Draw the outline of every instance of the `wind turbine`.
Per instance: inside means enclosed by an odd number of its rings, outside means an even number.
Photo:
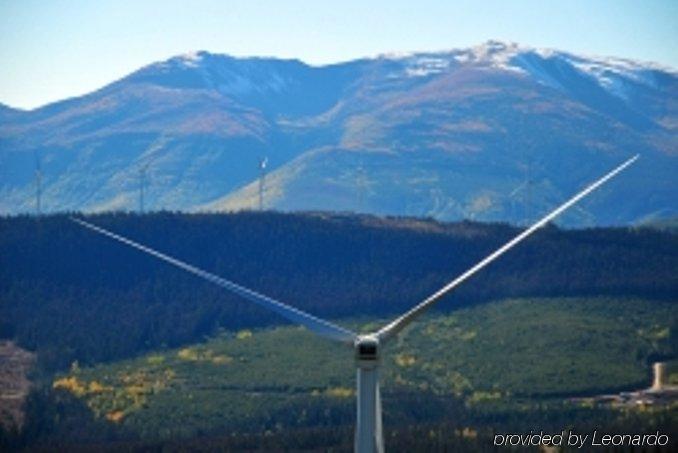
[[[150,145],[148,149],[143,153],[142,158],[146,161],[141,164],[139,171],[139,213],[143,214],[145,209],[145,204],[147,192],[148,172],[150,166],[158,157],[157,152],[163,148],[169,139],[166,135],[163,135]]]
[[[39,217],[41,214],[41,210],[42,188],[42,169],[41,160],[38,154],[35,154],[35,172],[36,204],[36,213]]]
[[[369,187],[367,175],[361,159],[357,168],[356,173],[356,180],[355,182],[357,190],[357,212],[366,212],[365,205],[366,193]]]
[[[149,162],[141,166],[139,173],[139,210],[140,214],[144,213],[145,190],[146,186],[147,172],[150,162]]]
[[[319,318],[235,283],[186,263],[163,253],[80,219],[71,217],[73,221],[91,230],[123,243],[224,288],[238,295],[273,311],[293,322],[303,326],[320,336],[354,347],[357,375],[357,416],[355,432],[355,451],[361,453],[383,452],[382,422],[379,383],[380,349],[425,311],[447,294],[573,205],[616,175],[638,159],[636,155],[590,185],[462,274],[411,309],[377,331],[366,334],[359,334],[325,320]]]
[[[264,157],[264,158],[260,160],[259,165],[260,174],[258,192],[258,201],[259,211],[263,211],[264,201],[264,187],[265,183],[266,169],[268,161],[268,157]]]

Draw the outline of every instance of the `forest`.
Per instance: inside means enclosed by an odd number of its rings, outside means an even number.
[[[92,222],[318,316],[334,319],[366,317],[386,318],[411,307],[515,235],[520,230],[507,224],[443,223],[425,219],[385,218],[345,214],[250,212],[197,215],[162,212],[145,215],[107,214],[86,217]],[[94,233],[72,222],[67,215],[0,217],[0,338],[13,338],[24,348],[37,352],[40,366],[48,370],[63,370],[76,360],[85,365],[129,357],[160,347],[174,347],[204,339],[221,328],[233,330],[285,323],[273,314],[168,265]],[[629,228],[606,228],[567,231],[549,225],[438,304],[441,312],[508,297],[602,296],[634,296],[654,300],[668,300],[678,292],[678,236],[672,232]]]
[[[669,382],[678,383],[678,362],[670,360],[678,351],[678,316],[674,302],[608,297],[582,298],[511,299],[474,305],[451,313],[427,315],[384,351],[381,373],[387,448],[391,451],[482,451],[491,445],[492,433],[510,431],[527,432],[535,427],[554,432],[571,426],[578,431],[593,429],[652,432],[659,429],[675,438],[678,416],[675,406],[607,407],[572,398],[648,387],[650,361],[669,359]],[[352,351],[335,343],[315,338],[311,333],[292,325],[258,329],[222,330],[205,341],[172,349],[157,349],[134,358],[88,366],[73,365],[69,370],[58,373],[28,398],[28,422],[22,434],[5,439],[8,445],[40,450],[106,449],[115,450],[207,451],[233,449],[273,451],[306,449],[350,451],[355,411],[355,387]],[[349,327],[358,328],[365,321],[348,321]]]
[[[335,352],[331,343],[313,341],[310,334],[207,283],[75,224],[67,215],[0,217],[0,335],[37,354],[38,361],[32,377],[35,384],[26,404],[26,425],[21,432],[0,430],[0,449],[170,451],[229,449],[262,450],[297,449],[351,451],[354,402],[351,351]],[[384,368],[385,439],[392,451],[486,451],[496,429],[522,429],[535,424],[555,431],[576,421],[580,430],[601,426],[620,431],[631,428],[672,430],[676,425],[676,410],[620,411],[569,403],[564,398],[646,386],[651,360],[674,361],[677,353],[678,236],[673,231],[648,228],[601,228],[568,231],[549,225],[449,296],[407,334],[409,340],[391,347]],[[374,328],[426,297],[519,232],[513,225],[468,222],[442,223],[430,219],[386,218],[354,214],[249,212],[230,214],[187,214],[161,212],[144,215],[118,213],[86,216],[87,220],[309,312],[359,331]]]

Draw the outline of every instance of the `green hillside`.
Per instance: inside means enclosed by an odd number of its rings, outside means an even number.
[[[529,414],[548,407],[554,414],[568,412],[569,422],[584,422],[595,414],[584,411],[564,402],[564,397],[649,386],[649,360],[653,357],[675,357],[678,315],[671,302],[607,298],[555,299],[513,299],[458,310],[448,315],[429,316],[384,350],[383,385],[384,415],[386,426],[401,426],[422,422],[439,422],[453,416],[461,426],[476,426],[492,419],[495,430],[505,424],[529,423]],[[172,439],[233,432],[286,432],[296,427],[351,426],[354,416],[354,369],[351,349],[316,338],[298,327],[279,327],[260,330],[224,331],[202,343],[176,349],[158,350],[138,358],[84,368],[74,366],[69,373],[56,376],[53,385],[59,395],[75,395],[90,408],[95,417],[145,440]],[[629,415],[622,412],[611,411],[612,421]],[[352,327],[374,328],[355,321]]]
[[[162,212],[140,216],[131,214],[106,214],[89,217],[90,221],[325,319],[386,318],[402,313],[485,257],[520,231],[509,225],[467,222],[441,223],[429,219],[385,218],[344,214],[248,212],[226,215],[192,215]],[[84,229],[61,214],[53,216],[0,218],[0,338],[12,339],[23,348],[36,352],[42,368],[63,371],[74,361],[87,365],[129,358],[163,347],[181,347],[215,335],[220,328],[231,331],[268,327],[282,322],[279,316],[147,256]],[[678,235],[649,229],[607,228],[568,231],[548,226],[440,302],[436,309],[443,312],[474,304],[519,297],[631,297],[654,300],[674,300],[678,290]]]

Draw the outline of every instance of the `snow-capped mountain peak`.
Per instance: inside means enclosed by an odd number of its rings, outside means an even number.
[[[33,205],[35,155],[41,158],[44,210],[135,209],[140,166],[149,164],[147,203],[155,208],[191,210],[204,205],[217,210],[251,206],[257,199],[260,158],[269,157],[266,204],[279,209],[316,209],[361,210],[394,215],[430,215],[442,219],[524,220],[525,176],[526,158],[531,160],[536,209],[544,209],[574,190],[578,184],[631,153],[644,153],[637,179],[630,179],[621,204],[617,198],[584,216],[593,223],[628,223],[648,214],[669,215],[676,214],[676,158],[678,74],[654,65],[616,58],[595,58],[492,40],[471,48],[384,55],[325,66],[311,66],[299,61],[270,58],[240,58],[201,51],[181,55],[149,65],[93,93],[25,113],[0,107],[0,170],[7,169],[0,179],[0,213],[28,212]]]
[[[190,52],[182,55],[178,57],[183,64],[188,67],[198,67],[200,63],[203,59],[207,52],[195,51],[194,52]]]

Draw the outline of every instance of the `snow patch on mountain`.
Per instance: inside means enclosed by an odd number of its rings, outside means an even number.
[[[405,70],[407,76],[412,77],[423,77],[443,72],[448,69],[450,62],[442,58],[423,57],[412,59],[408,64]]]
[[[202,61],[204,54],[201,52],[193,51],[195,52],[190,52],[182,55],[178,57],[180,62],[187,67],[198,67]]]
[[[489,41],[475,47],[450,52],[455,60],[461,64],[473,64],[484,65],[496,69],[523,73],[532,77],[540,83],[558,89],[562,89],[562,85],[556,77],[566,66],[570,66],[583,75],[592,79],[600,86],[614,96],[627,99],[633,84],[653,88],[657,86],[656,71],[675,73],[677,71],[652,63],[648,63],[616,58],[582,57],[550,49],[535,48],[497,41]]]
[[[526,53],[515,54],[510,60],[510,64],[517,68],[521,69],[525,74],[530,76],[539,83],[559,90],[564,89],[561,84],[546,67],[545,63],[538,53]]]
[[[612,94],[624,99],[628,98],[629,91],[632,89],[631,85],[636,84],[651,88],[655,88],[657,84],[654,68],[650,65],[626,60],[606,58],[607,59],[585,59],[573,56],[567,56],[572,65],[582,72],[596,80],[598,84]]]
[[[451,51],[450,53],[456,61],[462,64],[473,64],[477,65],[505,71],[524,73],[524,69],[519,66],[512,64],[512,59],[522,51],[521,47],[514,43],[506,43],[498,41],[490,41],[468,49],[456,50]]]
[[[657,84],[656,77],[657,72],[677,74],[675,70],[652,63],[639,62],[626,59],[594,57],[582,57],[552,49],[536,48],[520,45],[516,43],[491,40],[479,45],[468,48],[426,53],[408,52],[379,54],[376,58],[396,62],[402,65],[400,71],[388,74],[389,78],[406,77],[404,78],[427,77],[450,71],[456,67],[469,65],[484,68],[522,74],[532,77],[539,83],[560,90],[564,89],[562,84],[558,79],[565,73],[573,69],[582,75],[590,78],[609,93],[626,100],[633,84],[656,89]]]

